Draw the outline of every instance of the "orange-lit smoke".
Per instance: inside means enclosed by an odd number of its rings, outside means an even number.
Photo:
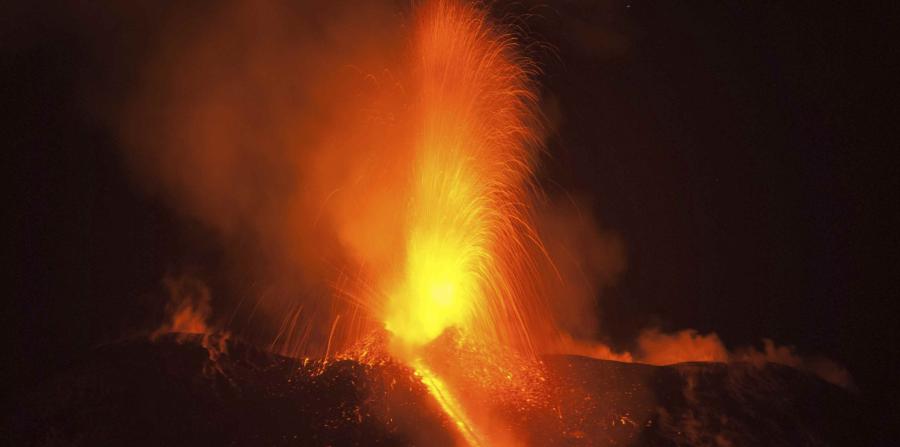
[[[713,333],[706,335],[702,335],[693,330],[684,330],[674,333],[663,333],[656,329],[650,329],[642,332],[638,339],[638,345],[639,361],[652,364],[663,365],[692,361],[711,362],[726,362],[729,358],[729,353],[717,335]]]
[[[587,200],[565,196],[565,199],[542,200],[537,213],[537,223],[541,237],[552,265],[545,265],[541,272],[543,293],[552,297],[550,305],[558,334],[549,340],[545,350],[556,351],[555,345],[572,347],[579,343],[574,340],[596,340],[602,336],[598,321],[598,300],[602,301],[606,290],[617,282],[626,265],[626,251],[623,241],[615,232],[605,229],[595,218]]]
[[[593,342],[568,340],[559,351],[601,359],[644,363],[656,365],[668,365],[685,362],[746,362],[761,366],[768,362],[790,366],[816,375],[828,382],[849,389],[855,389],[855,385],[848,371],[833,361],[822,357],[806,357],[798,355],[792,346],[779,346],[769,339],[763,339],[763,350],[744,346],[730,351],[716,333],[701,334],[691,328],[668,334],[652,327],[642,331],[637,340],[635,352],[617,352],[605,344]]]
[[[169,300],[165,308],[165,322],[152,333],[151,338],[168,333],[205,334],[210,332],[208,322],[212,312],[210,292],[204,283],[198,280],[187,276],[164,278],[163,283],[168,294]]]
[[[330,342],[341,344],[332,334],[348,334],[366,325],[365,312],[352,313],[357,306],[333,299],[335,288],[365,289],[382,273],[378,267],[397,264],[404,234],[398,220],[406,201],[402,193],[409,176],[411,128],[410,101],[402,71],[406,49],[404,19],[390,2],[319,2],[315,4],[281,1],[266,2],[237,0],[200,6],[182,6],[167,14],[135,82],[137,87],[117,118],[127,153],[127,160],[148,190],[169,202],[185,216],[215,230],[234,260],[230,271],[236,295],[244,296],[241,315],[254,317],[259,341],[279,340],[275,348],[287,354],[323,355]]]

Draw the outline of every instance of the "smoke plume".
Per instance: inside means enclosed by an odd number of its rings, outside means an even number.
[[[668,365],[686,362],[745,362],[760,366],[769,363],[781,364],[811,373],[830,383],[851,390],[857,389],[851,376],[844,367],[826,358],[815,356],[805,357],[797,354],[794,347],[778,345],[770,339],[763,339],[763,350],[748,346],[729,350],[716,333],[701,334],[691,328],[671,333],[665,333],[656,328],[642,330],[637,340],[634,352],[618,351],[603,343],[579,341],[571,341],[564,346],[564,352],[607,360],[644,363],[656,365]]]
[[[601,335],[597,319],[597,300],[602,298],[605,289],[614,285],[625,269],[626,263],[625,247],[623,241],[615,232],[603,228],[595,218],[585,199],[567,197],[547,201],[538,211],[537,220],[541,238],[545,246],[550,263],[543,272],[548,295],[552,296],[551,305],[558,328],[564,332],[563,343],[571,345],[567,338],[592,340]]]
[[[165,308],[165,322],[151,334],[151,339],[167,333],[205,334],[211,332],[208,322],[212,312],[210,291],[204,283],[194,278],[187,276],[164,278],[163,283],[170,299]]]
[[[232,257],[253,260],[256,270],[245,271],[233,282],[247,288],[238,293],[263,298],[259,310],[275,317],[274,331],[286,314],[301,328],[307,319],[332,320],[337,304],[325,299],[323,291],[339,287],[348,276],[364,283],[356,268],[384,265],[396,243],[397,187],[405,158],[397,143],[404,140],[404,82],[394,77],[404,45],[402,16],[387,2],[305,4],[282,1],[263,2],[239,0],[204,6],[201,14],[185,6],[166,16],[138,69],[132,92],[115,118],[131,168],[148,191],[167,200],[178,212],[215,230]],[[316,345],[322,335],[313,330],[302,344]]]

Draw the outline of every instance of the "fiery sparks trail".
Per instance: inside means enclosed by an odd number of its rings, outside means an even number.
[[[383,320],[394,337],[395,349],[403,350],[424,346],[450,326],[507,343],[528,342],[527,300],[532,298],[531,249],[536,239],[530,224],[526,200],[537,140],[533,110],[535,97],[529,88],[530,64],[518,56],[513,38],[493,30],[484,12],[473,6],[438,0],[419,10],[415,40],[414,70],[418,87],[416,108],[419,130],[415,138],[413,172],[408,199],[405,266],[400,279],[390,291]]]
[[[422,349],[451,327],[470,339],[511,349],[530,349],[530,314],[541,308],[535,290],[532,252],[540,246],[530,222],[527,198],[538,139],[535,129],[535,95],[530,88],[531,64],[519,56],[514,38],[493,28],[482,10],[470,5],[441,0],[423,6],[417,17],[414,60],[419,132],[415,135],[413,168],[406,216],[405,263],[400,277],[389,290],[383,318],[386,329],[391,333],[390,352],[412,366],[470,444],[481,444],[481,438],[453,389],[432,370],[422,356]]]

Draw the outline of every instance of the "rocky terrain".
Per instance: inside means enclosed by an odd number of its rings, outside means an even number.
[[[263,351],[239,340],[216,336],[172,334],[155,339],[134,339],[98,347],[85,359],[36,389],[22,393],[5,431],[14,445],[288,445],[321,446],[377,445],[454,445],[457,438],[451,422],[444,416],[419,379],[407,367],[389,362],[370,367],[353,361],[302,362]],[[574,356],[548,356],[543,359],[550,395],[537,405],[508,407],[506,427],[529,445],[741,446],[866,445],[863,407],[852,394],[803,372],[779,365],[688,363],[663,367],[598,360]]]

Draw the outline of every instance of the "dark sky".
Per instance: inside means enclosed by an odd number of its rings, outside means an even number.
[[[598,304],[601,323],[613,342],[625,346],[644,326],[717,332],[729,347],[754,344],[764,337],[796,347],[801,353],[825,355],[848,367],[866,398],[895,415],[898,393],[892,377],[896,367],[896,227],[897,166],[889,161],[896,118],[887,95],[890,42],[884,32],[888,17],[861,5],[827,6],[819,2],[565,2],[535,9],[530,30],[552,49],[541,53],[546,111],[558,119],[541,176],[546,189],[590,198],[596,219],[623,237],[629,259],[626,273]],[[189,264],[202,271],[215,290],[224,252],[208,229],[178,216],[162,202],[142,192],[125,170],[114,130],[89,117],[95,98],[115,97],[143,44],[142,29],[153,29],[154,15],[129,23],[105,22],[102,40],[76,8],[43,8],[22,4],[1,20],[3,131],[15,180],[7,212],[10,281],[3,313],[7,356],[5,393],[27,387],[76,359],[92,346],[127,334],[162,312],[157,297],[160,279],[175,266]]]

